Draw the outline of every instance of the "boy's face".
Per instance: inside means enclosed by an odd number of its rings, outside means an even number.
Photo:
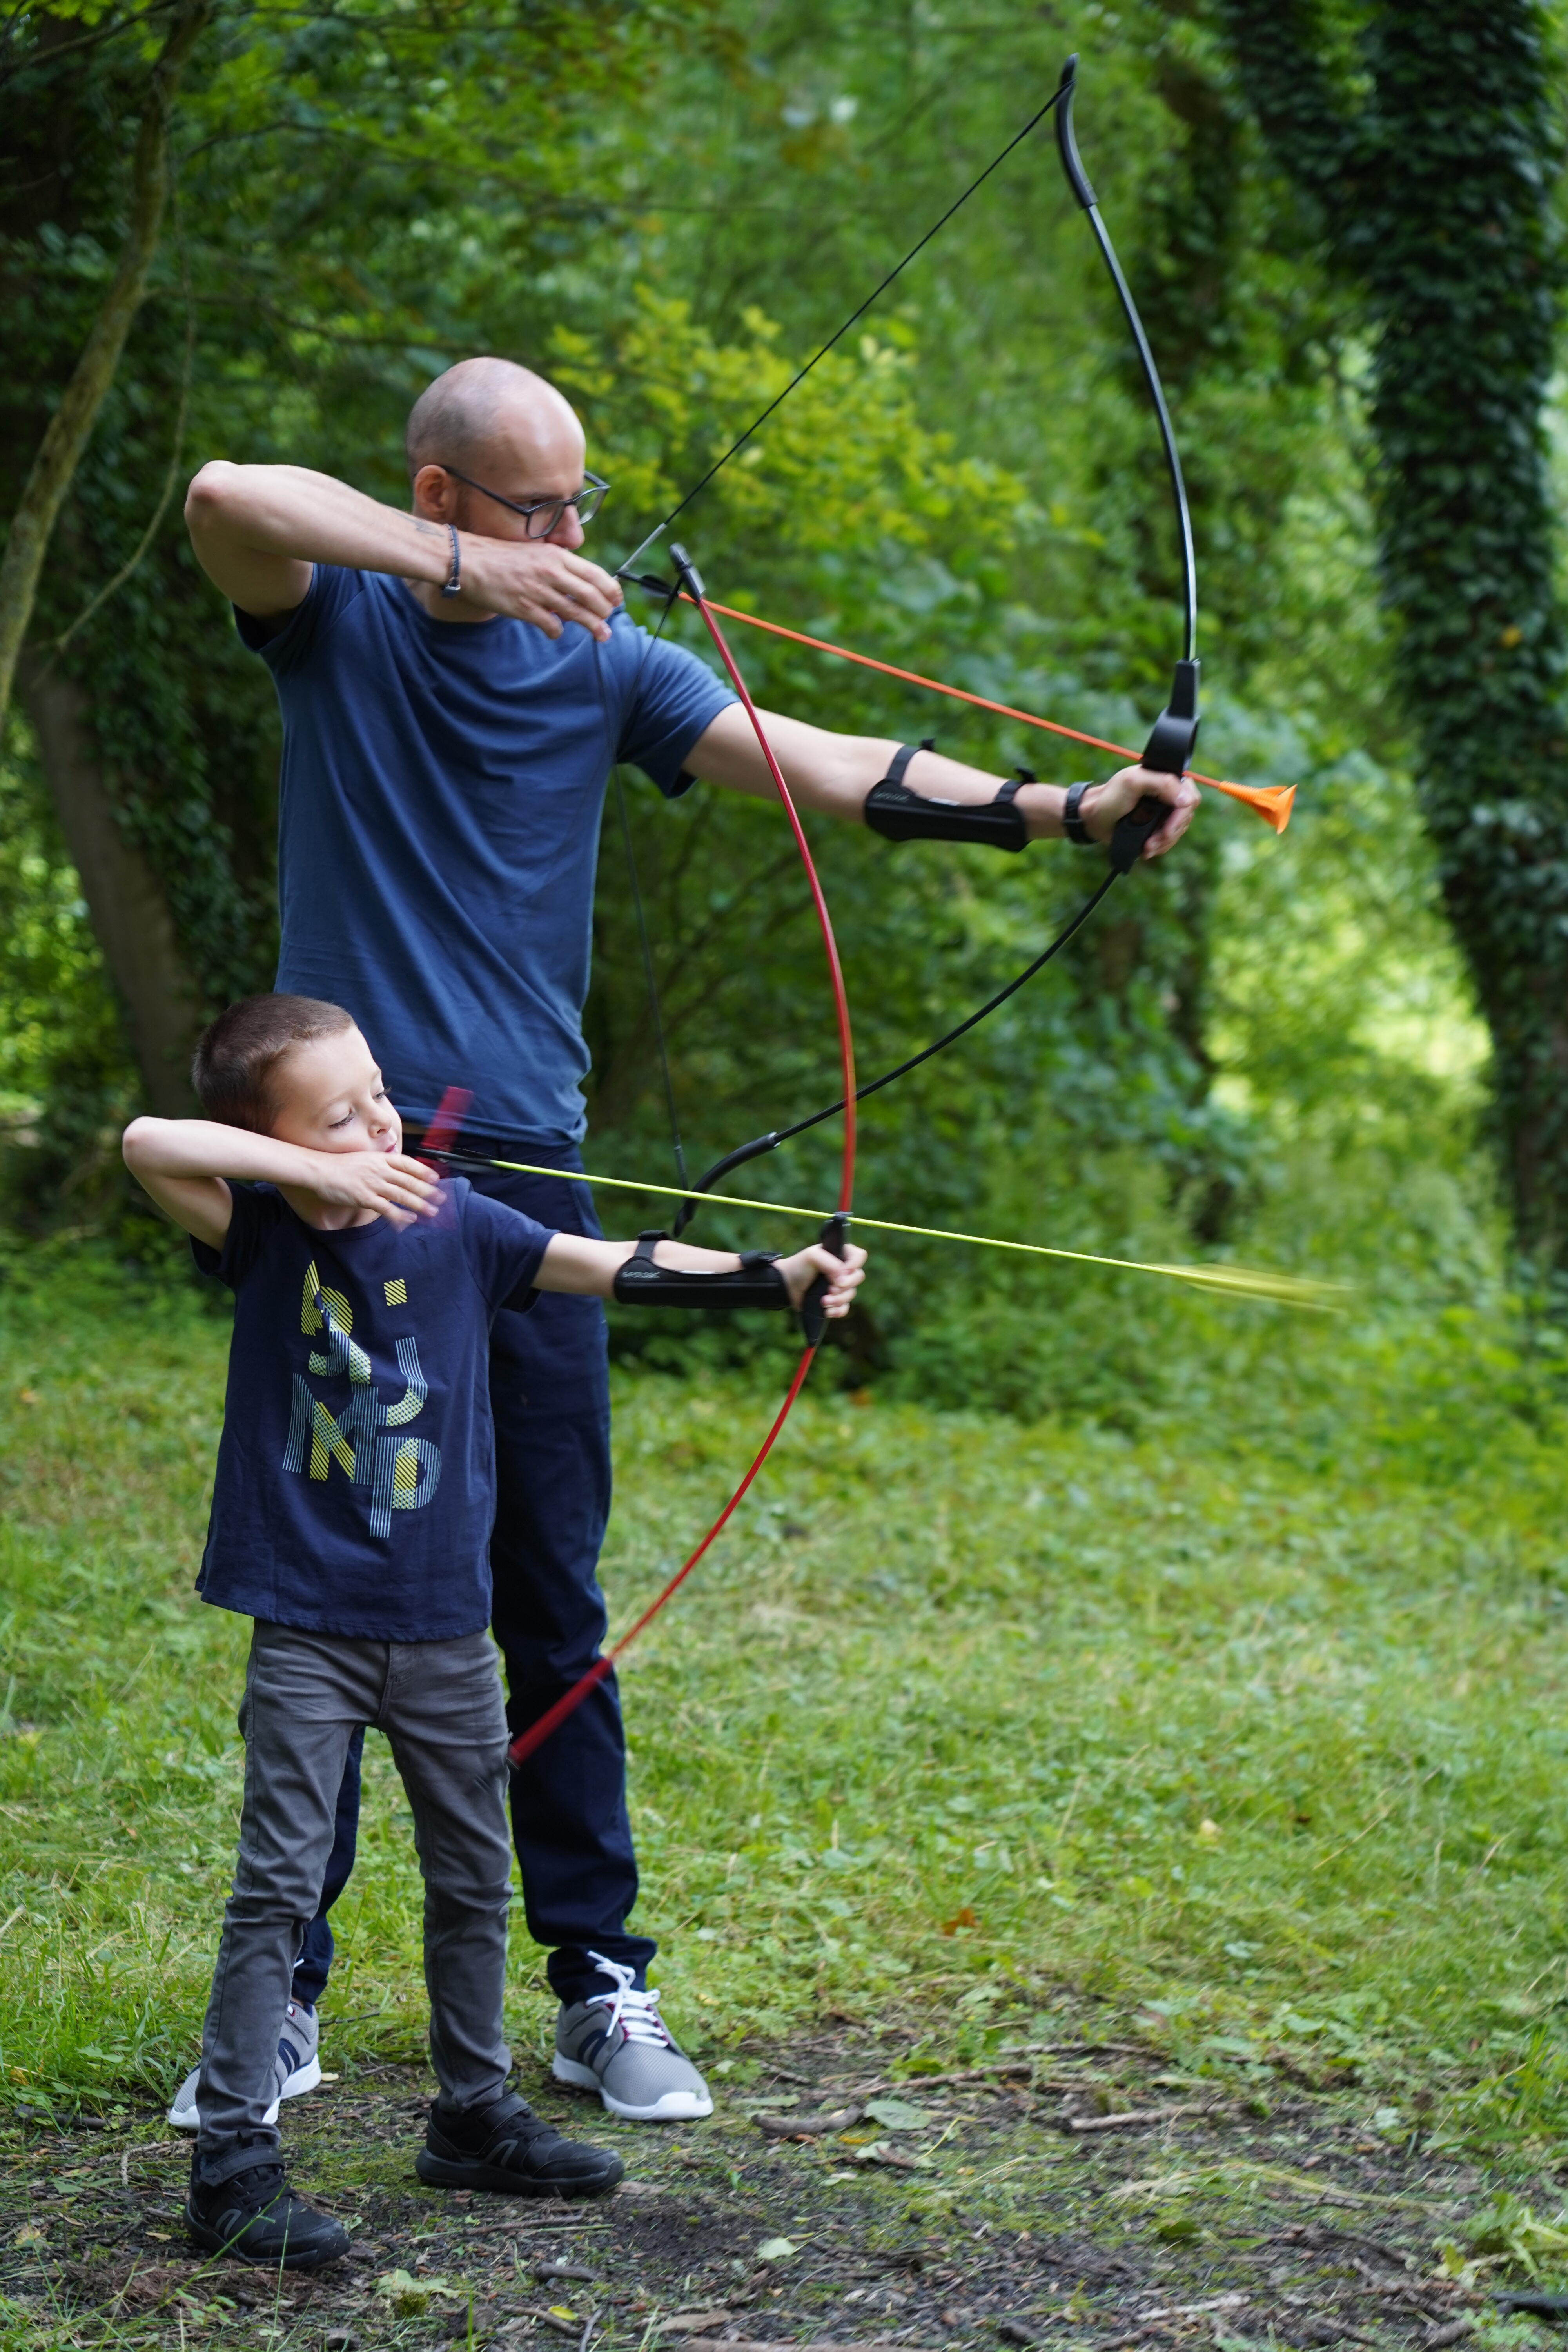
[[[402,1150],[402,1124],[385,1092],[380,1071],[359,1029],[353,1026],[289,1051],[278,1066],[273,1078],[281,1100],[270,1130],[272,1137],[311,1150],[342,1152],[371,1150],[390,1153]]]

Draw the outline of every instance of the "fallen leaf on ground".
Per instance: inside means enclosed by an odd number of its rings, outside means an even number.
[[[847,2129],[860,2120],[866,2110],[857,2104],[836,2111],[798,2116],[757,2114],[752,2120],[764,2136],[778,2138],[817,2137]]]
[[[901,2169],[922,2169],[931,2168],[932,2160],[929,2156],[911,2154],[894,2147],[889,2142],[879,2141],[856,2151],[856,2162],[859,2165],[875,2165]]]
[[[931,2111],[895,2097],[883,2097],[868,2101],[864,2112],[885,2129],[900,2131],[922,2129],[936,2120]]]
[[[376,2284],[376,2293],[392,2303],[401,2316],[418,2316],[437,2296],[462,2301],[462,2292],[450,2286],[443,2278],[416,2278],[407,2271],[400,2268],[381,2277]]]

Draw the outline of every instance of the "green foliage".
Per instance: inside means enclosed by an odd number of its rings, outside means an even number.
[[[1568,782],[1561,716],[1564,656],[1542,419],[1558,320],[1562,266],[1552,192],[1560,160],[1546,13],[1531,0],[1451,0],[1416,9],[1380,4],[1342,12],[1305,0],[1282,7],[1226,0],[1222,11],[1273,154],[1299,194],[1299,235],[1362,294],[1373,372],[1368,409],[1384,595],[1399,622],[1394,657],[1420,751],[1419,788],[1444,896],[1493,1037],[1498,1116],[1520,1232],[1550,1265],[1560,1261],[1568,1230],[1568,1120],[1561,1082],[1568,895]]]
[[[764,1481],[692,1589],[627,1660],[632,1800],[646,1883],[640,1918],[661,1938],[671,2011],[705,2052],[833,2010],[885,2017],[895,2005],[923,2029],[917,2063],[974,2062],[1018,2030],[1070,1988],[1146,2021],[1185,2069],[1247,2088],[1280,2065],[1307,2081],[1362,2084],[1373,2129],[1399,2137],[1419,2085],[1436,2139],[1555,2164],[1568,2132],[1568,2044],[1563,2040],[1564,1564],[1562,1417],[1496,1318],[1426,1331],[1393,1306],[1331,1327],[1216,1315],[1189,1360],[1208,1380],[1142,1436],[812,1395]],[[99,1257],[52,1250],[5,1297],[0,1618],[0,2097],[34,2106],[163,2094],[190,2060],[230,1861],[241,1763],[233,1720],[247,1629],[192,1594],[220,1410],[225,1326],[186,1294],[135,1286]],[[621,1379],[616,1511],[605,1562],[614,1619],[627,1622],[721,1494],[771,1403],[746,1383]],[[405,1803],[373,1738],[361,1862],[337,1915],[344,1951],[327,2017],[336,2064],[373,2050],[413,2055],[423,2036],[416,1869]],[[530,2042],[544,2029],[544,1990],[520,1926],[513,1960],[515,2026]]]
[[[1205,747],[1219,772],[1303,785],[1296,827],[1281,845],[1216,805],[1178,858],[1121,887],[1093,930],[973,1039],[867,1108],[862,1202],[884,1214],[1164,1259],[1211,1248],[1318,1267],[1398,1265],[1415,1296],[1490,1311],[1495,1204],[1468,1153],[1483,1072],[1402,775],[1370,575],[1345,295],[1303,263],[1295,201],[1262,166],[1227,51],[1209,19],[1144,6],[1117,24],[1086,16],[1082,129],[1098,184],[1149,314],[1193,475],[1210,618]],[[598,549],[624,551],[775,392],[847,306],[1017,123],[1024,90],[1055,81],[1061,40],[1052,26],[1021,27],[1005,75],[963,72],[968,34],[845,5],[750,17],[618,10],[607,4],[561,20],[492,8],[383,19],[259,12],[225,22],[184,92],[181,197],[154,290],[62,528],[41,631],[61,630],[134,551],[169,478],[213,454],[315,463],[397,499],[403,409],[434,367],[471,347],[517,351],[569,384],[615,488]],[[1043,138],[1020,152],[689,513],[689,537],[717,593],[731,601],[1121,741],[1139,741],[1171,655],[1171,557],[1157,447],[1118,315]],[[276,721],[268,684],[194,567],[171,508],[144,562],[60,656],[91,695],[117,805],[165,881],[186,955],[209,1003],[270,971]],[[689,1153],[699,1163],[837,1092],[819,951],[792,854],[766,809],[701,792],[668,807],[634,777],[629,809]],[[1035,1274],[931,1247],[889,1251],[839,1372],[946,1402],[1071,1403],[1134,1428],[1184,1391],[1194,1360],[1136,1286]],[[1026,961],[1085,889],[1085,865],[1066,853],[939,858],[832,828],[816,844],[844,948],[865,1074],[899,1061]],[[4,199],[5,296],[25,360],[5,393],[25,449],[110,262],[123,158],[120,127],[144,58],[130,28],[69,59],[32,34],[5,104],[25,144],[48,119],[72,159]],[[595,1160],[616,1171],[670,1172],[640,952],[619,838],[602,862],[590,1029]],[[1078,754],[795,647],[735,632],[761,700],[838,727],[1071,777]],[[66,1151],[33,1168],[37,1193],[99,1145],[127,1085],[89,961],[57,1000],[52,1056],[29,1045],[16,1099]],[[826,1197],[831,1128],[781,1154],[755,1190],[798,1201]],[[689,1329],[640,1326],[649,1362],[698,1360]],[[37,1039],[38,994],[18,975],[15,1034]],[[701,1342],[730,1362],[764,1344],[742,1328]],[[761,1237],[718,1209],[698,1229],[710,1241]],[[21,747],[30,831],[47,828]]]

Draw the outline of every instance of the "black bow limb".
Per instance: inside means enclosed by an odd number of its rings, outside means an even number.
[[[1190,763],[1199,728],[1196,576],[1191,515],[1182,468],[1161,380],[1137,307],[1121,269],[1079,152],[1072,115],[1078,59],[1076,53],[1066,60],[1058,88],[1055,126],[1058,152],[1069,188],[1087,216],[1131,331],[1159,427],[1173,502],[1182,567],[1184,655],[1175,664],[1169,702],[1151,732],[1141,763],[1153,772],[1181,776]],[[1151,835],[1168,812],[1164,801],[1146,793],[1113,830],[1110,860],[1115,872],[1125,875],[1138,860]]]

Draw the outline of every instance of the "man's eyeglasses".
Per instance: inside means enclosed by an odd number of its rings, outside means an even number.
[[[597,510],[611,485],[585,468],[585,486],[572,497],[520,503],[499,494],[446,464],[441,468],[459,482],[525,519],[526,535],[531,540],[546,540],[557,527],[566,508],[574,508],[580,523],[585,528]]]

